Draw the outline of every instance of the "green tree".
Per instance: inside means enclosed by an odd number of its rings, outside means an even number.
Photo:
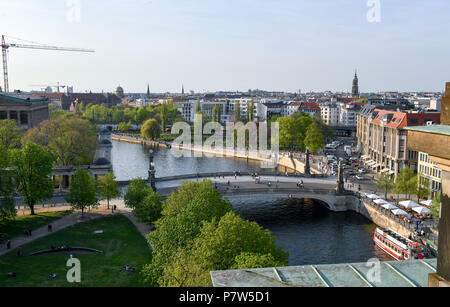
[[[140,123],[144,122],[146,120],[149,118],[149,112],[144,108],[140,108],[137,110],[136,117],[136,121]]]
[[[406,167],[402,169],[398,175],[394,185],[394,190],[397,195],[401,194],[408,195],[408,198],[410,194],[414,193],[415,187],[413,179],[414,179],[415,175],[413,171],[409,168]]]
[[[92,163],[97,147],[97,138],[95,126],[88,121],[76,116],[69,117],[67,116],[58,116],[47,121],[41,122],[39,126],[32,129],[27,132],[22,143],[32,142],[49,149],[49,150],[56,159],[57,164],[62,166],[81,165]]]
[[[385,194],[385,199],[387,199],[387,195],[392,189],[394,185],[394,181],[389,174],[385,172],[377,179],[376,189],[381,189]]]
[[[13,176],[13,171],[8,169],[9,163],[9,152],[6,147],[0,144],[0,222],[10,219],[15,217],[17,213],[14,202],[14,194],[15,188]]]
[[[276,260],[272,254],[265,254],[248,252],[244,252],[236,256],[234,260],[234,264],[230,269],[253,269],[258,268],[277,267],[286,265],[285,261]]]
[[[213,110],[212,116],[212,120],[213,122],[217,122],[217,114],[218,110],[217,109],[217,105],[214,105]]]
[[[52,172],[54,159],[50,153],[42,147],[30,142],[25,145],[23,149],[12,151],[13,162],[16,168],[15,171],[15,179],[19,192],[23,195],[24,201],[31,210],[31,215],[35,215],[34,207],[37,202],[51,198],[53,193],[53,184],[50,175]]]
[[[8,150],[18,148],[20,148],[21,142],[23,135],[23,131],[17,124],[15,120],[0,120],[0,145],[4,147]]]
[[[441,206],[441,193],[437,194],[436,195],[433,199],[431,209],[430,208],[431,212],[432,213],[434,218],[439,218],[440,214]]]
[[[133,209],[137,208],[144,199],[148,194],[149,188],[144,180],[140,178],[131,181],[129,185],[127,186],[126,191],[124,198],[125,205],[129,208]]]
[[[161,133],[161,128],[155,119],[148,119],[143,125],[141,129],[141,135],[144,139],[145,138],[153,140],[157,140],[160,137]]]
[[[170,261],[175,261],[175,257],[177,250],[186,248],[191,245],[192,240],[200,234],[201,226],[203,222],[210,221],[214,218],[220,218],[227,212],[232,210],[231,204],[227,201],[222,199],[221,195],[213,186],[211,181],[207,180],[201,182],[193,182],[185,183],[176,191],[169,196],[163,205],[162,216],[159,220],[155,222],[156,230],[150,233],[147,237],[154,249],[152,263],[148,265],[143,269],[143,273],[147,281],[154,285],[158,284],[163,285],[162,277],[164,269]]]
[[[243,120],[241,118],[241,112],[240,103],[238,102],[236,102],[235,107],[235,121],[239,122],[239,121]]]
[[[108,174],[102,177],[101,178],[98,183],[100,196],[107,200],[107,208],[109,209],[110,200],[116,197],[120,196],[119,185],[114,174],[112,173],[108,173]]]
[[[69,190],[69,194],[64,199],[71,205],[73,209],[80,210],[82,211],[82,218],[84,215],[84,211],[89,208],[93,208],[98,206],[98,201],[97,197],[96,184],[95,180],[88,172],[81,169],[78,169],[75,173],[74,178],[71,184]]]
[[[160,196],[154,191],[148,187],[147,194],[143,200],[137,205],[133,211],[133,213],[137,218],[141,222],[151,225],[152,224],[161,217],[162,207],[162,201]]]
[[[418,175],[411,179],[412,181],[411,185],[414,185],[414,190],[413,194],[417,196],[417,199],[419,203],[421,198],[422,199],[426,198],[430,195],[430,191],[429,189],[430,183],[428,179],[424,178],[419,175]]]
[[[168,108],[167,104],[162,104],[160,108],[160,116],[162,132],[163,132],[164,134],[167,123],[169,114],[168,113]]]
[[[219,219],[215,218],[209,222],[204,222],[200,235],[193,240],[190,248],[178,251],[177,256],[174,258],[179,260],[172,262],[165,267],[164,272],[162,286],[188,287],[211,286],[211,281],[209,272],[213,270],[223,270],[230,269],[238,265],[236,262],[243,253],[251,253],[263,255],[271,255],[278,264],[287,265],[289,254],[281,250],[275,243],[275,238],[269,231],[264,229],[256,223],[247,221],[232,211],[230,211]]]
[[[312,153],[314,153],[324,148],[325,143],[324,140],[325,138],[320,127],[314,122],[312,122],[309,126],[307,130],[306,135],[304,142],[304,143],[309,149]]]

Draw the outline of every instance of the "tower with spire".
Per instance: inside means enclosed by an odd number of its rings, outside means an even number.
[[[147,92],[147,98],[150,98],[150,90],[149,85],[148,83]]]
[[[353,81],[352,92],[352,96],[355,98],[359,98],[359,82],[357,74],[357,70],[355,70],[355,75]]]

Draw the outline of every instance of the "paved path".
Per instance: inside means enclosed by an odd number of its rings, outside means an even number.
[[[53,233],[71,226],[79,223],[88,221],[96,219],[106,215],[106,212],[98,211],[100,212],[93,213],[85,212],[84,216],[81,220],[81,212],[77,212],[63,217],[52,222],[52,232],[48,232],[48,225],[39,228],[32,231],[32,236],[21,235],[10,240],[11,242],[11,250],[6,249],[6,244],[3,244],[0,250],[0,256],[5,254],[16,248]]]
[[[112,214],[112,211],[106,209],[106,202],[102,201],[100,209],[95,212],[85,212],[83,220],[81,217],[81,212],[77,212],[63,217],[54,221],[51,223],[53,231],[51,232],[48,231],[48,224],[32,231],[32,235],[31,237],[23,235],[11,239],[11,250],[6,249],[6,244],[1,245],[0,252],[0,256],[5,254],[16,248],[53,233],[79,223],[89,221]],[[118,210],[116,212],[125,216],[133,223],[144,238],[145,236],[151,232],[152,228],[144,223],[137,221],[136,217],[132,214],[130,209],[125,207],[124,201],[121,199],[117,199],[110,201],[110,205],[116,205]],[[57,209],[61,210],[65,207],[63,205],[58,207],[47,208],[47,210],[42,210],[43,211],[54,211]],[[151,244],[148,242],[151,249],[153,249]]]

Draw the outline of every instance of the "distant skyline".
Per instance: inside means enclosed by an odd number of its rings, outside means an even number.
[[[51,45],[96,49],[95,54],[19,49],[11,48],[8,55],[10,90],[40,90],[33,84],[66,85],[74,86],[75,91],[112,92],[120,84],[126,92],[146,93],[148,83],[152,92],[180,92],[183,84],[185,91],[247,91],[251,89],[294,92],[325,91],[351,91],[354,72],[358,70],[360,92],[397,91],[443,91],[446,82],[450,80],[450,42],[447,38],[450,31],[450,2],[446,0],[381,0],[381,21],[372,23],[367,20],[367,0],[185,0],[39,0],[0,0],[0,34],[8,35],[7,42],[21,43],[10,36]]]

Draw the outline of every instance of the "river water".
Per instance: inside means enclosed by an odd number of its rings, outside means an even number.
[[[318,201],[304,200],[282,200],[274,198],[259,198],[255,197],[231,201],[236,212],[248,220],[255,221],[272,232],[276,238],[277,245],[290,253],[289,264],[294,265],[326,264],[364,262],[372,258],[378,258],[382,260],[392,260],[373,245],[372,236],[376,226],[370,220],[352,211],[340,213],[331,212]],[[248,162],[243,159],[207,158],[197,158],[191,157],[175,158],[169,149],[155,149],[154,154],[154,159],[157,177],[210,172],[239,171],[260,171],[259,162]],[[138,145],[113,141],[112,155],[113,170],[118,180],[129,180],[140,177],[147,178],[148,174],[148,148]]]

